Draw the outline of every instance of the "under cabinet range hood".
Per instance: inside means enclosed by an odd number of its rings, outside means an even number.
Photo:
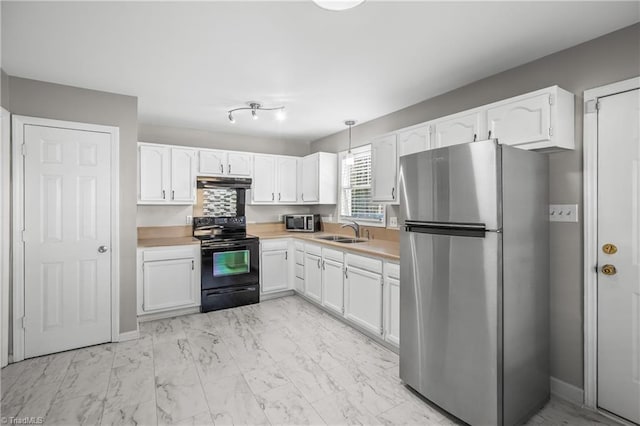
[[[251,178],[242,178],[220,177],[197,177],[197,189],[212,188],[228,188],[249,189],[251,188],[252,180]]]

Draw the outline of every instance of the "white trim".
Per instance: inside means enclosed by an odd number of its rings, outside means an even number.
[[[139,339],[139,330],[138,329],[124,333],[120,333],[117,340],[118,342],[122,342],[126,341],[135,340]]]
[[[2,108],[0,110],[1,129],[0,138],[0,186],[3,190],[0,190],[0,266],[1,304],[0,308],[1,340],[1,346],[0,363],[2,367],[7,366],[9,359],[9,329],[11,322],[9,316],[10,259],[11,246],[10,245],[10,204],[11,206],[10,191],[4,189],[10,188],[10,167],[11,163],[10,156],[11,150],[10,139],[10,114],[6,109]]]
[[[584,111],[583,138],[583,166],[584,228],[583,232],[584,244],[584,406],[596,410],[597,406],[597,274],[595,270],[597,263],[597,202],[598,198],[597,189],[598,139],[597,141],[598,128],[597,113],[589,113],[585,107]],[[585,103],[598,100],[598,98],[634,89],[640,87],[640,76],[630,79],[599,87],[585,91],[583,97]]]
[[[146,314],[138,316],[138,321],[139,323],[152,321],[156,320],[176,317],[180,316],[185,315],[200,313],[200,306],[196,306],[192,307],[175,309],[159,312]]]
[[[565,382],[552,376],[550,379],[550,388],[551,394],[559,398],[579,406],[582,406],[584,401],[584,390]]]
[[[111,140],[111,262],[111,341],[118,341],[119,335],[120,256],[120,240],[119,209],[120,205],[119,168],[119,131],[118,127],[14,115],[12,115],[12,127],[13,133],[12,144],[13,184],[12,189],[13,201],[12,206],[13,220],[12,235],[13,257],[13,315],[12,319],[13,327],[13,354],[12,361],[17,362],[24,359],[24,330],[21,326],[21,319],[24,315],[24,247],[21,238],[21,232],[24,227],[24,163],[20,146],[24,143],[24,125],[32,125],[98,132],[110,134]]]

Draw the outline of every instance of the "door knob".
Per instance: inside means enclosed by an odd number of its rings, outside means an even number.
[[[617,247],[613,244],[609,243],[602,245],[602,251],[607,254],[613,254],[617,252]]]
[[[108,251],[108,247],[103,245],[99,247],[98,250],[99,253],[106,253]]]
[[[617,270],[615,266],[610,264],[606,264],[601,268],[601,272],[605,275],[607,275],[611,276],[616,274],[617,272]]]

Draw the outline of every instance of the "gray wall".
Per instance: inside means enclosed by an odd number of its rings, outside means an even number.
[[[276,138],[258,137],[193,129],[162,126],[140,123],[138,130],[138,141],[206,148],[287,155],[302,156],[309,153],[310,141],[295,141]]]
[[[12,114],[113,126],[120,127],[120,179],[122,183],[120,192],[120,332],[137,330],[136,295],[136,248],[137,244],[136,223],[136,209],[137,195],[135,186],[128,183],[136,181],[137,153],[137,98],[133,97],[8,76],[8,106],[2,103]]]
[[[584,90],[640,75],[640,23],[479,81],[353,128],[352,135],[355,146],[365,144],[374,136],[408,126],[556,84],[576,95],[575,122],[576,151],[550,154],[550,203],[582,204],[582,155],[583,103],[582,94]],[[582,223],[551,223],[551,245],[550,249],[551,265],[551,375],[578,387],[583,388],[583,258]],[[346,148],[347,133],[343,131],[311,143],[311,152],[322,151],[336,152]]]

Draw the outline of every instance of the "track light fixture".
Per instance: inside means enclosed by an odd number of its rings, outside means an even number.
[[[247,102],[248,107],[241,107],[229,110],[228,113],[228,118],[231,123],[235,123],[235,119],[233,115],[234,112],[244,110],[250,110],[253,120],[258,120],[258,111],[277,111],[276,116],[276,120],[277,118],[280,122],[286,118],[285,107],[283,106],[270,108],[266,108],[262,106],[259,102]]]

